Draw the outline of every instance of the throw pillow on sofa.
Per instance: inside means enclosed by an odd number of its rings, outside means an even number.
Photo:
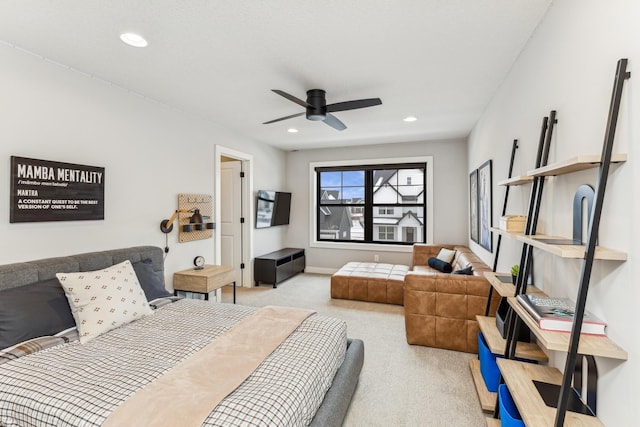
[[[451,264],[455,256],[456,252],[455,250],[451,250],[446,248],[441,248],[436,258],[445,262]]]
[[[450,273],[452,272],[452,268],[451,264],[440,259],[436,257],[431,257],[433,258],[429,258],[428,263],[429,266],[439,271],[446,273]]]
[[[453,272],[452,274],[456,274],[471,275],[473,271],[473,267],[471,266],[467,266],[466,268],[460,269]]]

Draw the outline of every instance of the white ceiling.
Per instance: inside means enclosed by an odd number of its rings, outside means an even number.
[[[249,138],[288,150],[379,143],[403,142],[467,136],[552,1],[549,0],[111,0],[1,0],[0,5],[0,40],[231,129]],[[267,125],[262,122],[304,111],[301,107],[270,91],[277,88],[305,100],[308,88],[325,89],[328,103],[379,96],[382,106],[334,113],[349,129],[339,132],[321,122],[311,122],[302,117]],[[150,42],[147,48],[132,48],[119,41],[120,32],[140,33]],[[420,119],[410,124],[401,120],[410,114]],[[296,135],[285,132],[289,127],[300,129]]]

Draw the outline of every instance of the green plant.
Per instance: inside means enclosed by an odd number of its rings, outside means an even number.
[[[511,272],[512,276],[517,276],[519,271],[519,265],[516,264],[511,267]]]

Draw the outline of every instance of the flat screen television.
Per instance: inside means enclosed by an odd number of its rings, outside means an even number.
[[[260,190],[257,193],[256,216],[256,228],[265,228],[273,226],[284,225],[289,224],[290,215],[291,193],[274,191]]]

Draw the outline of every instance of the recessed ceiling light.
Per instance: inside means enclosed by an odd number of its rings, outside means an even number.
[[[403,121],[408,122],[413,122],[417,120],[417,117],[413,116],[408,116],[403,119]]]
[[[289,128],[287,131],[287,132],[292,133],[297,133],[298,131],[298,129],[294,128]]]
[[[145,47],[149,44],[148,43],[143,37],[137,34],[133,33],[124,33],[120,35],[120,39],[125,43],[131,46],[136,47]]]

